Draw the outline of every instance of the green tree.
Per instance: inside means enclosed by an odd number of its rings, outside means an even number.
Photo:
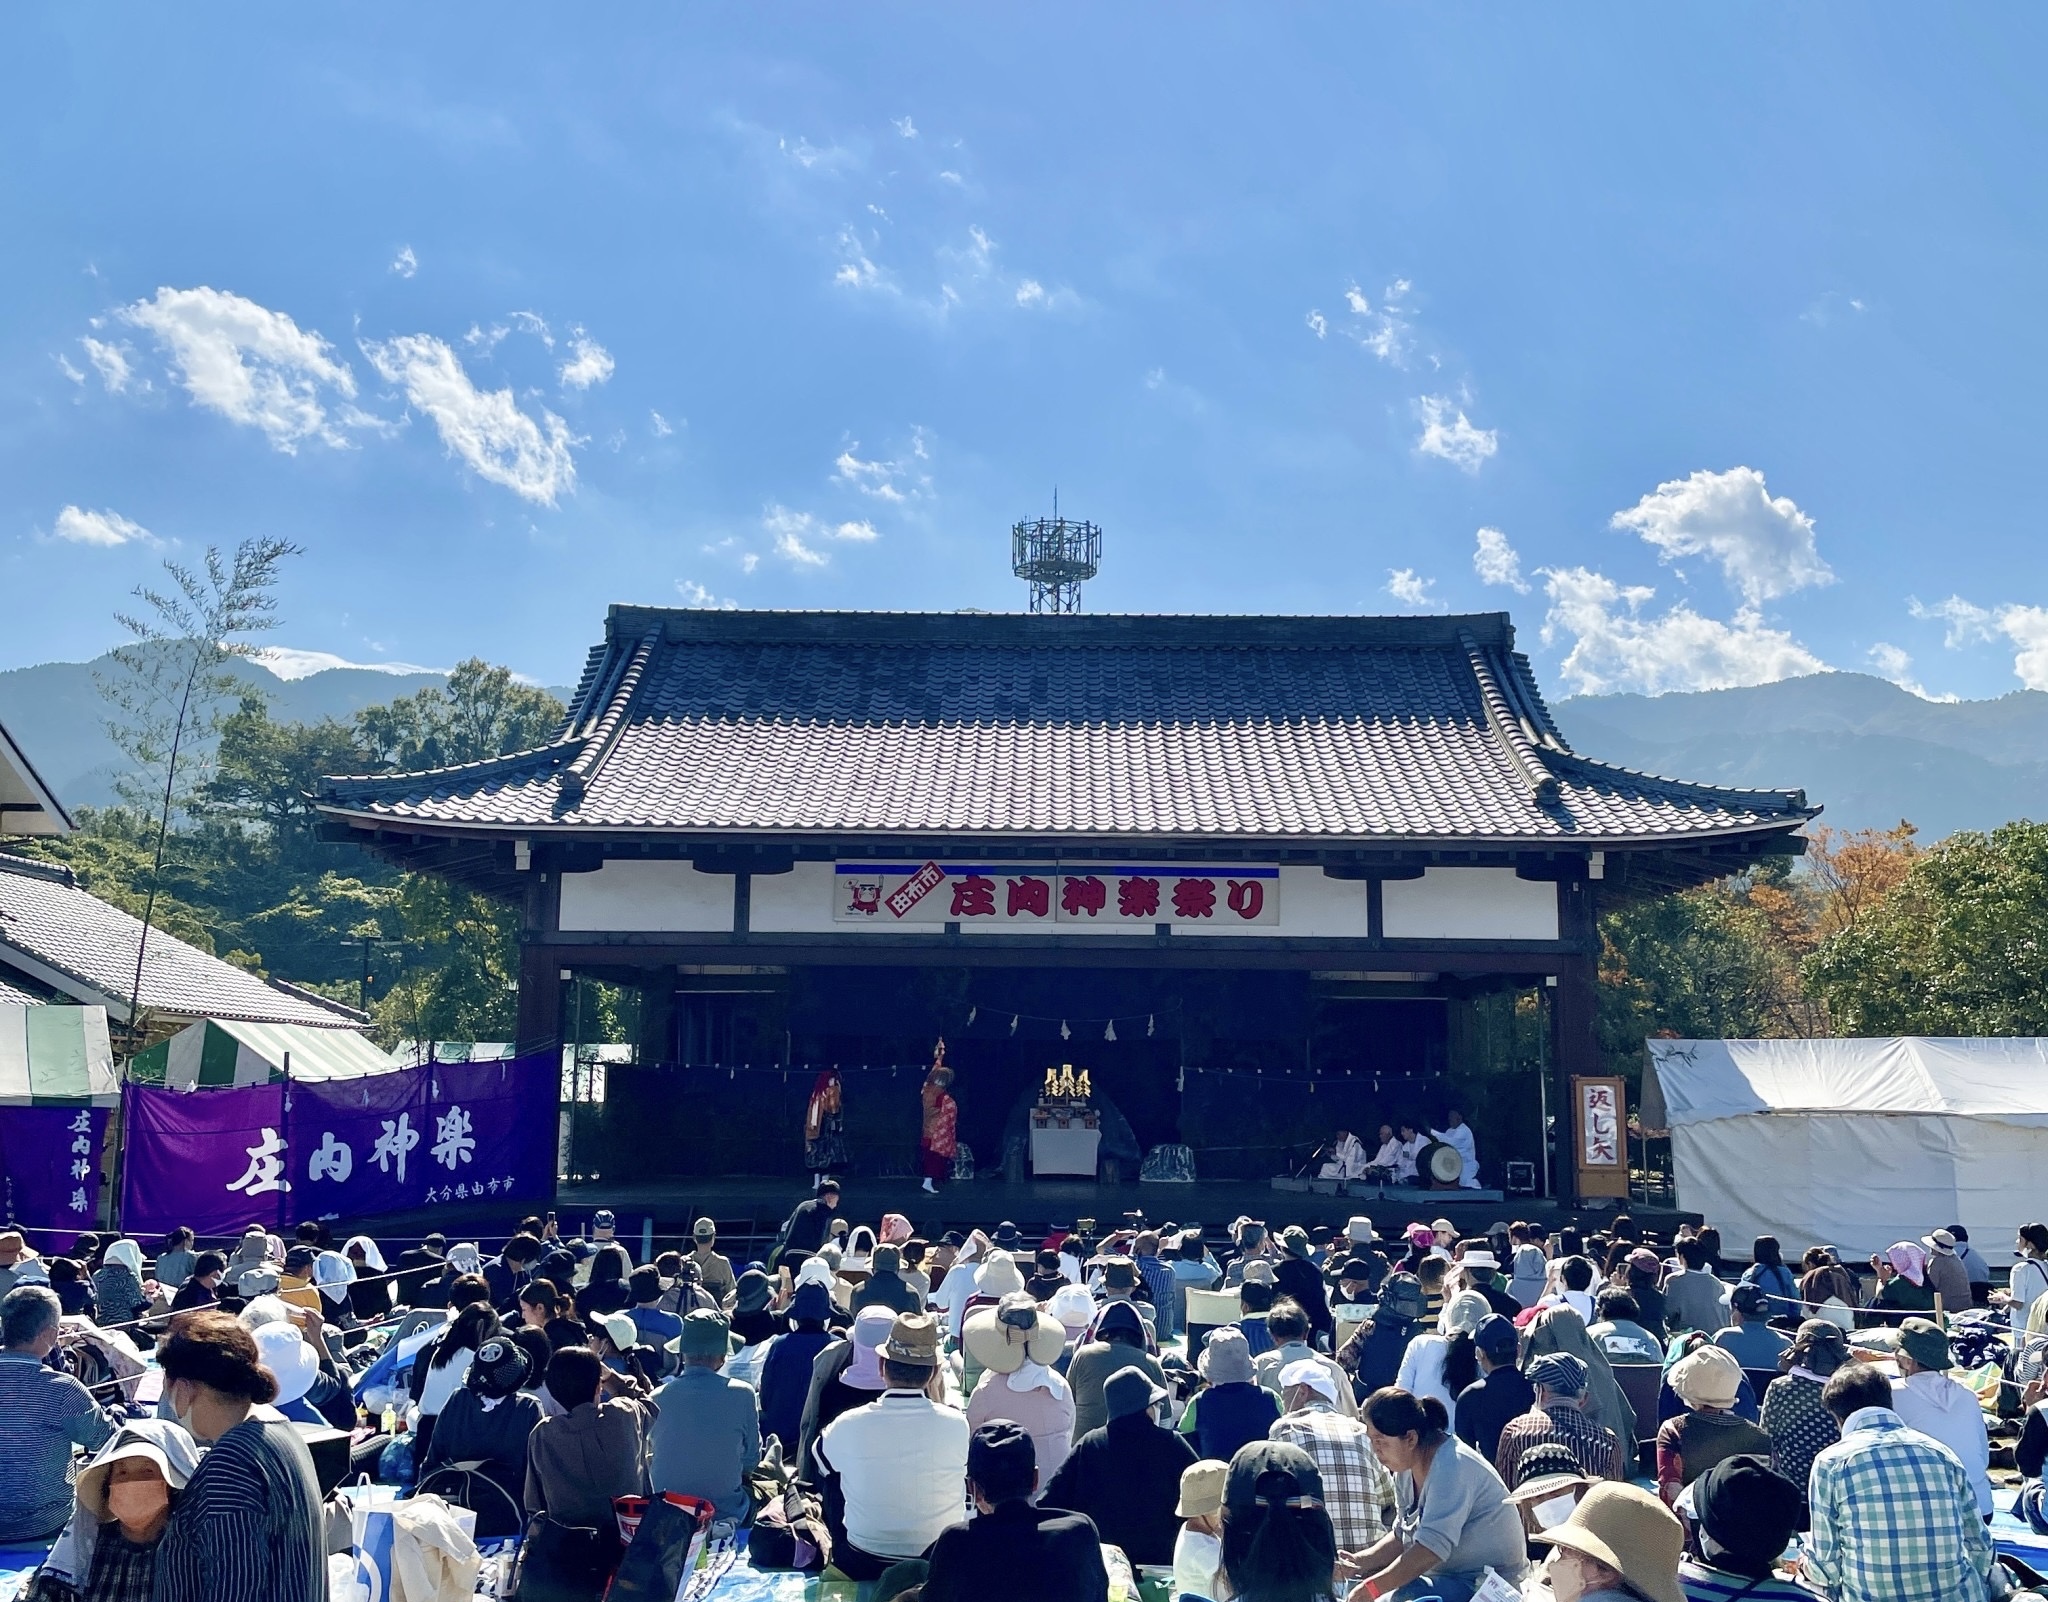
[[[193,802],[195,812],[269,833],[279,844],[308,842],[318,822],[309,797],[322,776],[367,770],[377,765],[350,726],[328,718],[315,723],[279,723],[271,719],[262,698],[245,694],[237,710],[222,721],[212,774]]]
[[[428,686],[409,696],[357,713],[357,735],[377,768],[410,771],[463,764],[546,744],[565,715],[562,704],[546,691],[518,683],[509,669],[472,658],[457,664],[444,687]]]
[[[517,911],[427,875],[407,873],[398,885],[395,906],[407,944],[407,964],[374,1008],[379,1037],[388,1045],[399,1039],[511,1040],[515,1028],[518,956]]]
[[[1732,880],[1641,902],[1604,914],[1600,922],[1598,1037],[1610,1071],[1639,1082],[1645,1039],[1660,1035],[1699,1038],[1780,1036],[1799,1032],[1787,993],[1788,963],[1774,942],[1770,913],[1750,900],[1751,881]]]
[[[1914,855],[1900,880],[1849,924],[1822,943],[1804,965],[1805,985],[1823,1003],[1832,1026],[1845,1034],[2031,1035],[2048,1034],[2048,854],[2048,824],[2018,820],[1988,833],[1963,832]]]
[[[167,559],[168,589],[138,586],[134,593],[147,610],[115,615],[132,640],[111,653],[115,666],[98,685],[112,708],[106,730],[134,764],[116,787],[129,806],[154,813],[152,860],[144,897],[131,993],[134,1002],[128,1024],[129,1050],[139,1043],[144,1025],[142,979],[173,815],[187,804],[205,767],[194,746],[219,730],[221,705],[237,688],[227,664],[255,653],[251,636],[276,627],[274,588],[281,562],[299,549],[282,539],[263,537],[242,541],[230,561],[209,546],[200,571]]]

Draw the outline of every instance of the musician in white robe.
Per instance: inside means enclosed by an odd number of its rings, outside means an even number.
[[[1378,1148],[1368,1163],[1369,1171],[1391,1183],[1400,1166],[1401,1143],[1391,1125],[1384,1124],[1380,1127]]]
[[[1399,1128],[1393,1179],[1393,1184],[1412,1186],[1418,1184],[1418,1159],[1428,1140],[1410,1124],[1404,1123]]]
[[[1364,1145],[1347,1130],[1340,1129],[1328,1148],[1328,1156],[1318,1175],[1323,1179],[1354,1180],[1364,1177],[1368,1160]]]
[[[1448,1110],[1445,1130],[1431,1130],[1431,1138],[1455,1149],[1463,1159],[1458,1188],[1480,1189],[1475,1136],[1456,1108]]]

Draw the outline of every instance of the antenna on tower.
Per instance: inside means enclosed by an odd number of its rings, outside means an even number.
[[[1053,516],[1013,524],[1013,574],[1030,585],[1030,613],[1078,613],[1081,583],[1097,575],[1101,552],[1101,531],[1097,524],[1059,516],[1056,485],[1053,492]]]

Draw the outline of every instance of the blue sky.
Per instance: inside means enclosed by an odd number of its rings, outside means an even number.
[[[280,645],[358,662],[496,659],[546,683],[571,679],[609,601],[878,608],[1018,607],[1007,525],[1059,504],[1106,529],[1089,610],[1303,612],[1510,608],[1552,691],[1746,683],[1828,664],[1973,698],[2048,683],[2048,573],[2032,470],[2044,428],[2043,17],[2033,9],[1357,7],[826,7],[565,10],[515,6],[172,13],[14,6],[0,21],[0,595],[0,667],[92,655],[117,639],[110,613],[164,559],[267,531],[306,547],[283,587]]]

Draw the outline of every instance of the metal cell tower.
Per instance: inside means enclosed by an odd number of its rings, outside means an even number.
[[[1013,573],[1030,584],[1030,613],[1078,613],[1081,583],[1097,574],[1101,552],[1101,529],[1093,523],[1059,516],[1055,497],[1053,517],[1013,524]]]

